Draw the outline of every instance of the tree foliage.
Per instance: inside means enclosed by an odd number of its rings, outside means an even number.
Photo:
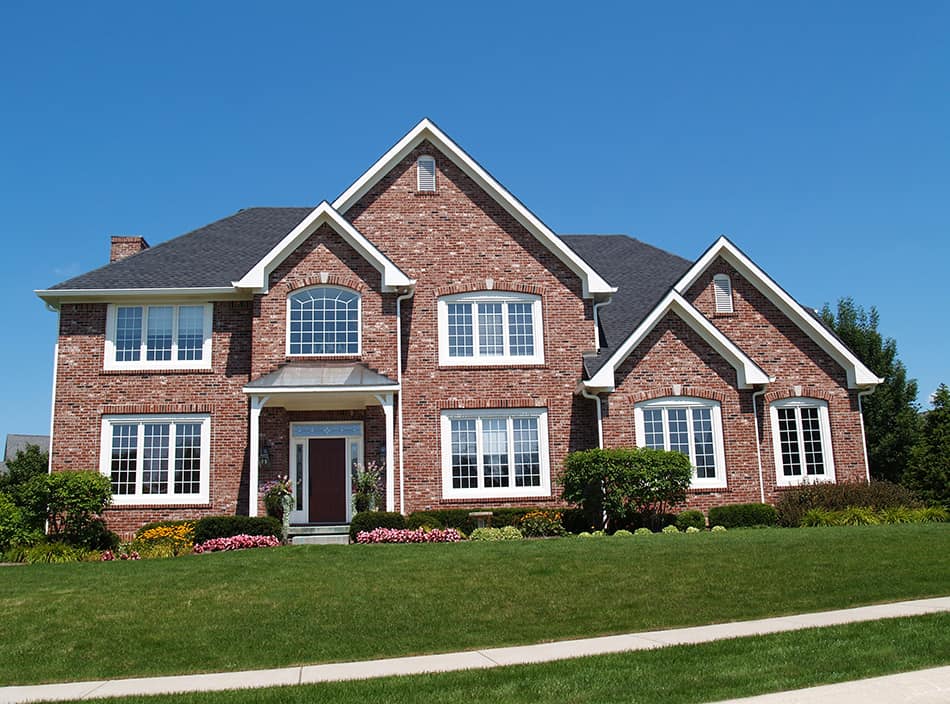
[[[878,330],[879,314],[873,306],[868,312],[849,298],[841,298],[834,312],[827,303],[820,314],[822,319],[871,371],[884,380],[871,395],[863,399],[864,420],[870,471],[873,478],[898,482],[908,465],[919,430],[916,380],[907,378],[906,368],[898,358],[896,341],[892,338],[884,338]]]
[[[905,475],[905,482],[927,500],[942,503],[950,509],[950,388],[945,384],[941,384],[933,396],[933,409],[925,415],[918,444],[914,449],[909,467]]]

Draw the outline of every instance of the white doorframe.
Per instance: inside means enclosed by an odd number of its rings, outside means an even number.
[[[346,475],[347,488],[346,495],[346,520],[348,524],[352,517],[352,491],[350,490],[352,471],[355,463],[363,463],[364,445],[364,425],[362,421],[332,421],[328,422],[291,422],[289,432],[289,461],[288,474],[294,493],[294,507],[291,513],[291,524],[309,524],[309,439],[345,439]]]

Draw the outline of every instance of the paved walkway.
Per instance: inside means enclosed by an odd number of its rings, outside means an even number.
[[[651,649],[673,645],[703,643],[723,639],[792,631],[808,628],[950,611],[950,597],[927,599],[765,619],[510,647],[503,647],[444,654],[235,672],[4,687],[0,688],[0,704],[45,700],[93,699],[108,697],[266,687],[464,670],[553,661],[584,656]],[[814,700],[808,699],[783,699],[782,703]],[[888,702],[904,700],[891,698]]]

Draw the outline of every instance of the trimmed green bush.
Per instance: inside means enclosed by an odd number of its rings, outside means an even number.
[[[688,526],[685,530],[684,532],[688,534],[698,533],[702,532],[700,531],[702,530],[694,526]]]
[[[407,527],[405,518],[401,513],[395,512],[371,511],[364,511],[353,516],[350,525],[350,538],[355,542],[358,532],[369,532],[377,528],[403,529]]]
[[[686,510],[677,515],[675,524],[678,529],[685,532],[687,528],[692,527],[702,531],[706,526],[706,520],[704,515],[701,511],[695,510]]]
[[[241,534],[273,536],[280,538],[282,533],[282,526],[279,520],[269,516],[259,517],[253,517],[236,515],[206,517],[196,521],[194,529],[194,544],[217,538],[226,538]]]
[[[590,531],[594,529],[594,525],[588,522],[588,518],[584,510],[579,508],[569,508],[561,511],[562,519],[562,525],[568,533],[576,534],[585,531]]]
[[[469,540],[476,541],[496,541],[519,540],[523,538],[522,534],[515,526],[505,526],[500,528],[491,527],[489,528],[478,528],[473,531],[469,537]]]
[[[654,532],[649,529],[650,528],[643,527],[635,529],[634,533],[635,536],[652,536]]]
[[[748,503],[746,504],[736,504],[713,507],[709,511],[709,522],[710,526],[720,525],[727,528],[774,526],[777,522],[777,511],[773,505],[757,503]]]
[[[620,529],[615,532],[612,536],[619,537],[631,537],[635,534],[625,529]]]
[[[673,534],[680,535],[680,530],[674,525],[668,525],[662,529],[661,533],[666,534]]]
[[[873,481],[869,484],[861,482],[851,483],[819,483],[809,484],[784,490],[775,505],[779,525],[790,527],[802,525],[802,518],[812,509],[822,509],[830,511],[837,511],[852,507],[877,509],[896,508],[922,508],[923,504],[913,491],[903,486],[883,481]]]
[[[419,528],[432,529],[442,529],[443,525],[437,517],[425,512],[415,512],[406,519],[406,528],[414,530]]]
[[[435,520],[442,528],[455,528],[467,534],[478,528],[476,520],[469,515],[473,512],[488,511],[492,512],[491,527],[503,527],[511,525],[517,525],[521,518],[527,514],[539,510],[532,507],[504,507],[487,509],[477,508],[443,509],[413,512],[407,520],[423,520],[415,517],[425,517]]]
[[[726,532],[727,530],[724,526],[720,525],[716,525],[711,528],[711,532],[715,533],[718,532]]]

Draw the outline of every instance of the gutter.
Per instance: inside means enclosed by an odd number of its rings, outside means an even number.
[[[758,419],[758,413],[756,401],[756,397],[764,395],[767,391],[767,385],[763,385],[762,389],[752,394],[752,400],[756,447],[756,453],[760,493],[760,503],[765,503],[764,476],[761,454],[760,429]]]
[[[873,394],[877,387],[873,386],[862,391],[858,391],[857,395],[859,415],[861,423],[861,429],[862,445],[866,471],[866,479],[869,484],[871,480],[869,460],[866,440],[864,416],[862,398]]]
[[[601,348],[600,343],[600,334],[599,311],[601,307],[609,305],[612,301],[612,298],[608,298],[600,303],[594,303],[593,308],[594,330],[594,336],[595,350],[599,353]]]

